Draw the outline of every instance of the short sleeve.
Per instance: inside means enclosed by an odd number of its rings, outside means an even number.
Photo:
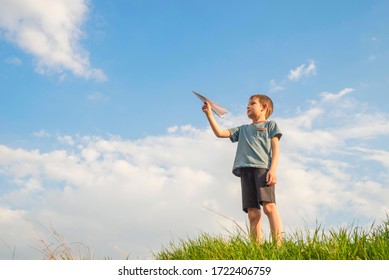
[[[275,121],[269,121],[268,132],[269,130],[269,138],[272,138],[276,136],[280,139],[282,135],[282,133],[280,129]]]
[[[236,128],[227,129],[230,131],[230,138],[231,142],[237,142],[239,139],[239,135],[240,127],[236,127]]]

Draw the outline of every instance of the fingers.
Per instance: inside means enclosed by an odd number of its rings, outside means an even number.
[[[267,185],[273,185],[277,183],[277,179],[275,175],[274,175],[270,172],[268,172],[266,176],[266,181]]]
[[[210,110],[210,104],[206,101],[205,100],[203,107],[202,106],[202,111],[206,113]]]

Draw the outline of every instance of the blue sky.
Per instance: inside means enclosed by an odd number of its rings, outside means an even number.
[[[133,257],[150,257],[150,252],[169,242],[173,236],[184,237],[197,234],[199,230],[215,233],[223,232],[219,224],[229,222],[203,209],[205,205],[245,224],[245,217],[240,208],[240,181],[230,173],[236,146],[213,136],[201,111],[201,103],[191,92],[192,88],[226,107],[231,113],[220,121],[223,127],[232,127],[248,121],[245,112],[248,97],[255,93],[269,94],[276,105],[272,118],[278,122],[284,134],[281,143],[281,157],[279,169],[278,199],[286,233],[295,226],[314,226],[317,219],[330,227],[356,222],[365,225],[385,217],[389,204],[388,173],[389,148],[386,139],[389,133],[388,95],[389,81],[389,1],[47,1],[0,0],[0,179],[0,258],[12,258],[9,248],[16,248],[15,258],[41,258],[29,247],[36,241],[35,230],[46,232],[51,225],[71,240],[83,242],[96,251],[96,255],[119,258],[122,251]]]

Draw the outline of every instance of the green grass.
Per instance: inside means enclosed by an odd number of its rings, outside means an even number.
[[[202,232],[196,239],[182,239],[177,242],[172,242],[167,246],[162,248],[159,253],[154,253],[155,260],[389,260],[389,215],[387,215],[386,220],[379,224],[373,224],[367,228],[352,226],[342,227],[335,229],[326,229],[319,224],[314,231],[297,229],[292,233],[285,236],[281,247],[269,240],[261,244],[251,241],[245,230],[232,220],[237,228],[237,233],[229,233],[225,236],[213,236]],[[79,242],[69,242],[52,227],[50,232],[43,238],[38,233],[40,246],[33,248],[42,254],[43,259],[58,260],[91,260],[95,258],[88,247]],[[10,249],[15,259],[15,251]]]
[[[265,260],[389,260],[389,215],[385,221],[379,225],[374,224],[368,228],[363,228],[351,226],[326,230],[318,225],[315,231],[304,230],[297,230],[293,233],[285,237],[281,248],[274,243],[267,241],[261,244],[251,241],[241,230],[236,234],[229,234],[229,236],[212,236],[203,232],[195,239],[191,239],[181,240],[177,243],[171,242],[168,247],[163,247],[160,252],[153,254],[157,260],[254,260],[258,259]]]

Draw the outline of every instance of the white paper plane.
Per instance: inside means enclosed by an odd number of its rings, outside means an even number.
[[[229,112],[224,108],[211,100],[192,90],[192,92],[204,102],[207,101],[211,106],[212,111],[216,113],[215,114],[222,118]]]

